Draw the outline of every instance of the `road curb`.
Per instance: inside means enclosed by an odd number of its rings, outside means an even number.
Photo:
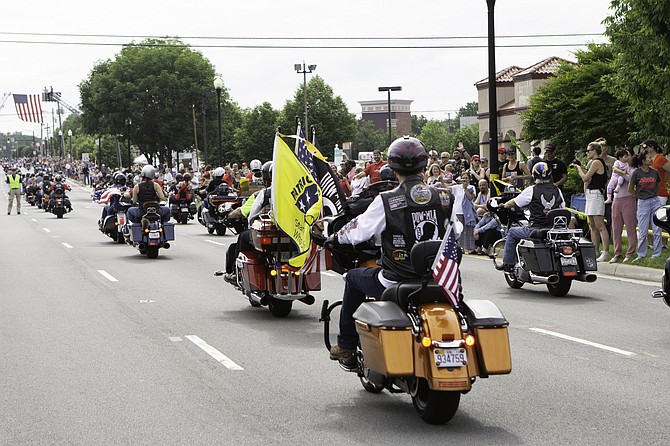
[[[624,264],[619,263],[611,264],[604,262],[598,262],[598,272],[617,277],[660,283],[664,271],[662,269],[650,268]]]

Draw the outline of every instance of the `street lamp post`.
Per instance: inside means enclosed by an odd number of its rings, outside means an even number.
[[[129,116],[127,119],[126,117],[125,123],[127,127],[127,145],[128,167],[130,171],[132,168],[131,150],[130,135],[131,130],[132,120]]]
[[[71,129],[69,129],[67,133],[69,140],[69,156],[71,160],[73,158],[72,145],[72,139],[73,133]]]
[[[217,95],[217,102],[218,124],[218,166],[223,166],[222,151],[222,132],[221,109],[221,91],[223,87],[223,80],[219,77],[214,78],[214,87],[216,91]]]
[[[403,87],[397,86],[393,86],[389,87],[378,87],[378,91],[386,91],[388,94],[388,104],[387,102],[388,110],[388,143],[390,147],[392,140],[392,128],[391,124],[392,120],[391,107],[391,91],[401,91]]]
[[[308,119],[307,96],[307,91],[306,74],[312,73],[316,69],[317,65],[308,65],[306,66],[304,60],[301,64],[294,64],[294,68],[298,74],[303,74],[303,90],[304,112],[304,128],[306,133],[309,127],[308,124]]]
[[[59,133],[60,145],[60,154],[61,158],[64,158],[64,140],[63,133],[62,129],[60,129],[58,135]]]
[[[500,165],[497,154],[498,146],[497,104],[497,97],[496,90],[497,86],[496,79],[495,56],[495,38],[494,15],[495,0],[487,0],[488,12],[488,82],[489,128],[489,152],[490,168],[491,174],[497,177]]]

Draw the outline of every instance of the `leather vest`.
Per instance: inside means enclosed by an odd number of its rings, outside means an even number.
[[[159,198],[154,188],[154,183],[151,181],[142,181],[138,186],[139,189],[138,194],[138,201],[140,209],[144,203],[151,202],[159,202]]]
[[[541,183],[533,186],[533,195],[528,208],[530,212],[530,221],[532,227],[545,227],[548,225],[546,217],[549,210],[559,208],[563,201],[560,195],[558,188],[551,183]]]
[[[386,228],[382,235],[382,262],[384,277],[389,280],[398,281],[415,278],[410,259],[411,248],[419,241],[434,240],[439,240],[443,238],[445,231],[445,217],[437,190],[425,184],[419,176],[410,176],[395,189],[381,193],[385,212]]]

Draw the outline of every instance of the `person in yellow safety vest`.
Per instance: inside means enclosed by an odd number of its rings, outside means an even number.
[[[21,214],[21,176],[17,172],[16,166],[11,169],[11,174],[7,175],[6,181],[9,185],[9,201],[7,213],[9,216],[11,213],[12,207],[14,199],[16,199],[17,205],[17,214]]]

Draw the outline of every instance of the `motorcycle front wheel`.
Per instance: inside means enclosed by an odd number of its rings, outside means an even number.
[[[517,280],[515,275],[513,273],[509,273],[505,272],[504,275],[506,281],[509,287],[513,289],[519,289],[523,286],[524,282]]]
[[[443,424],[449,421],[455,414],[458,409],[460,401],[461,392],[431,390],[426,379],[415,377],[411,390],[412,402],[421,419],[430,424]]]
[[[559,281],[555,284],[546,284],[547,288],[551,295],[559,297],[565,296],[569,291],[573,280],[565,277],[561,277]]]

